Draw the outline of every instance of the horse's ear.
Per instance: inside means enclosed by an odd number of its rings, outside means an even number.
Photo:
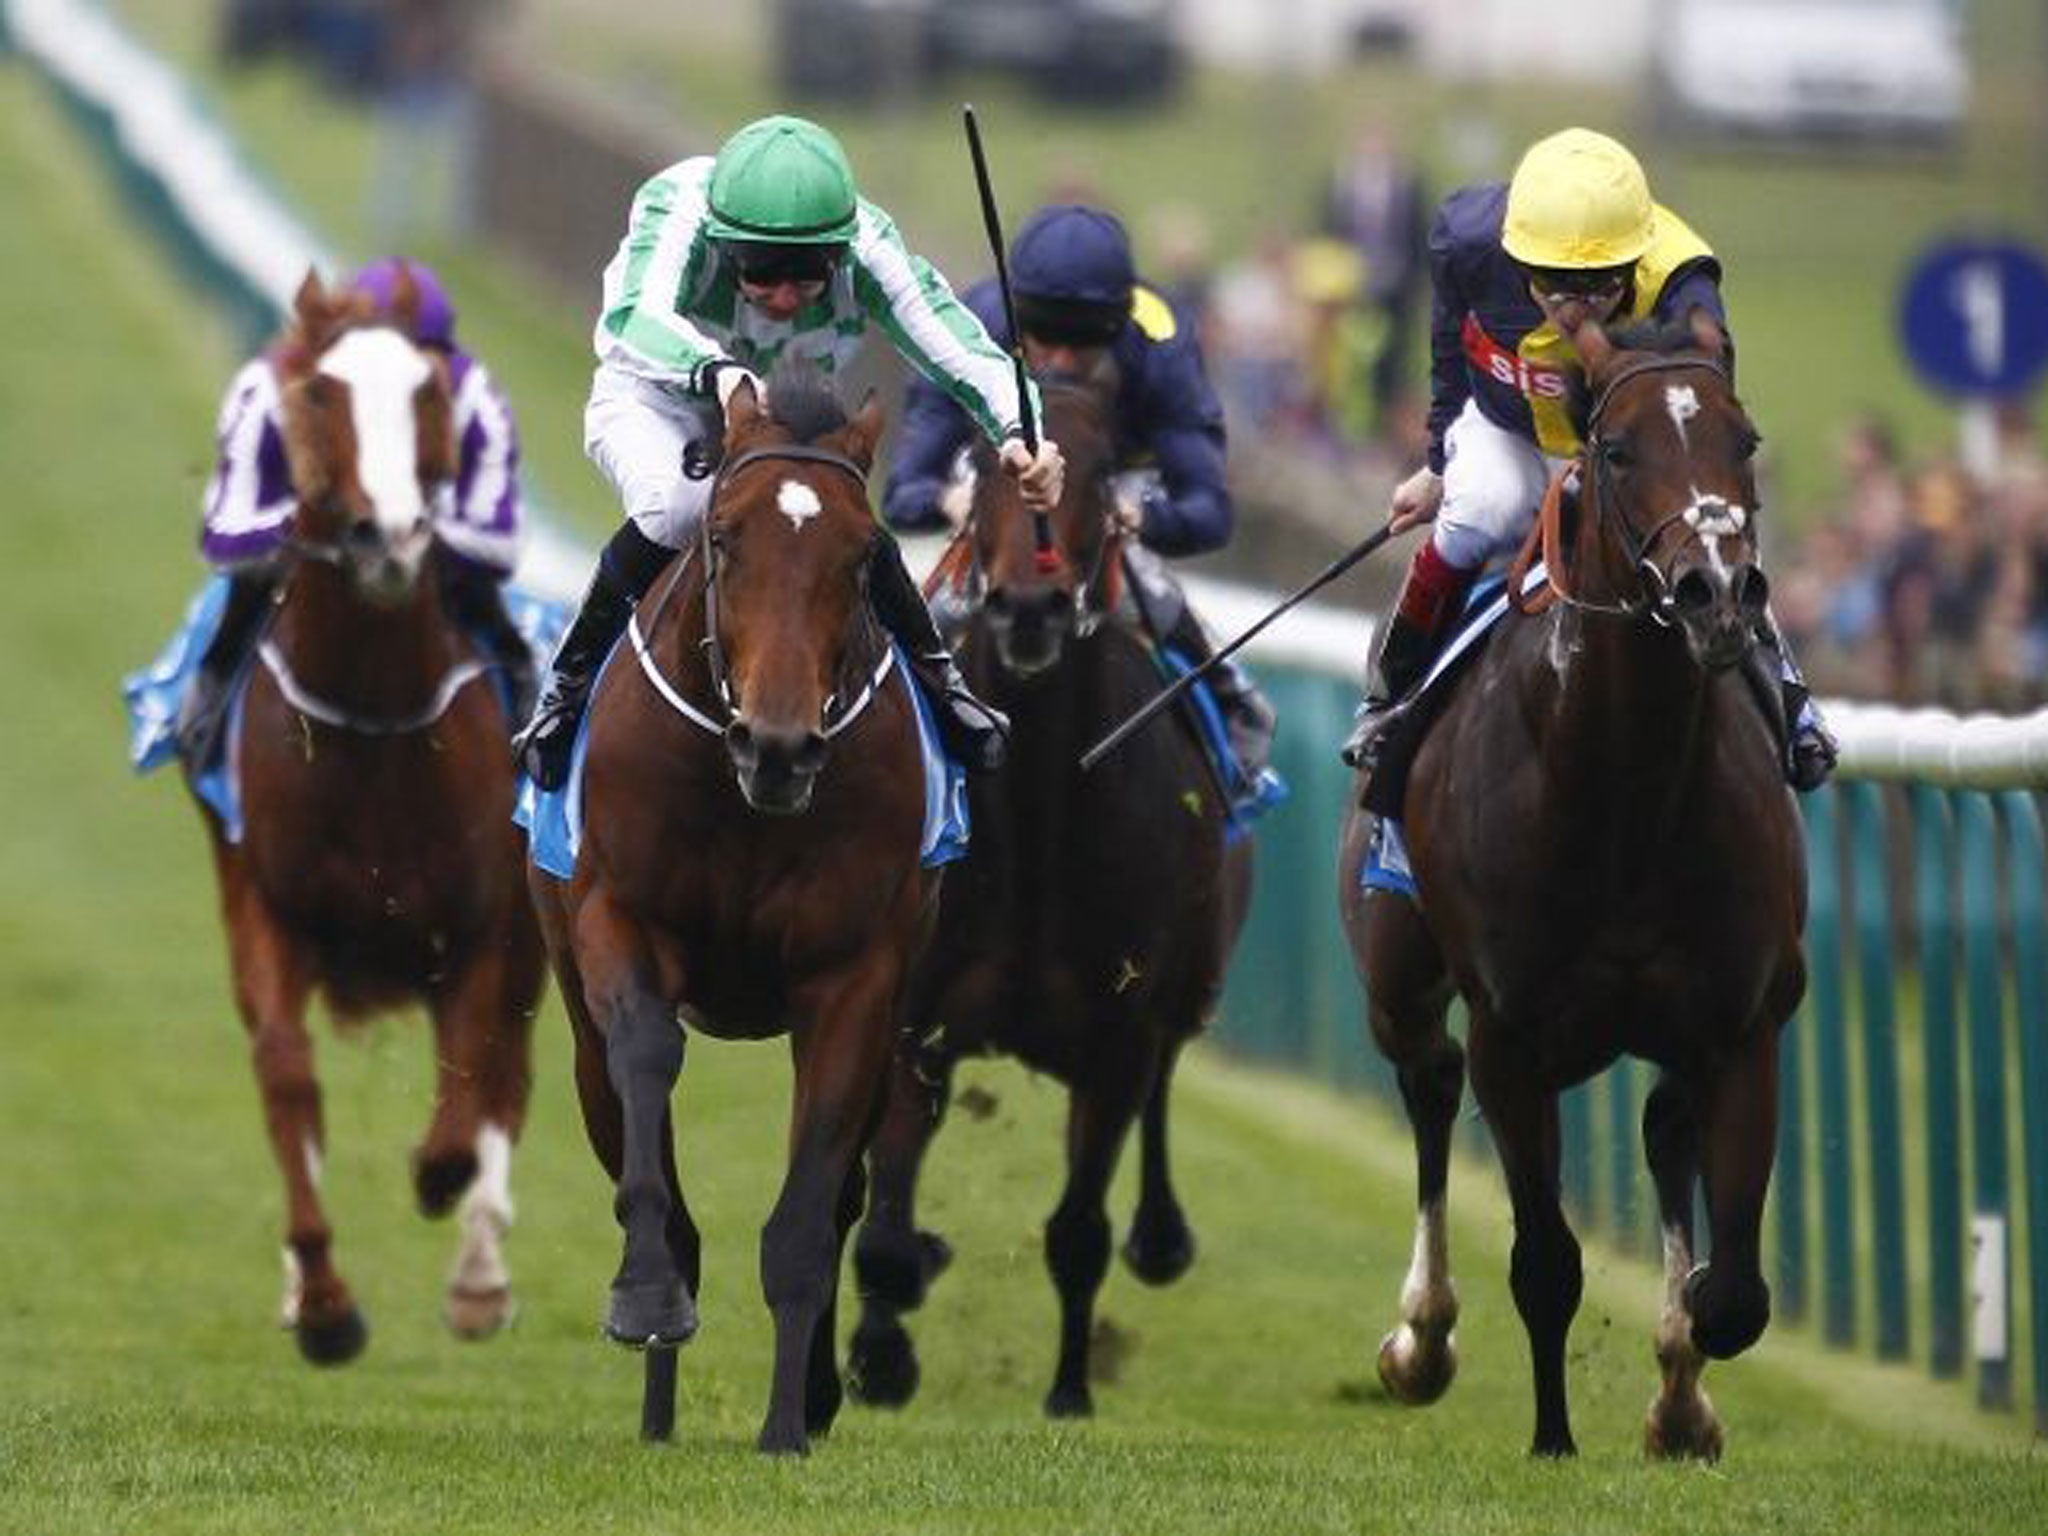
[[[1589,376],[1596,375],[1612,360],[1615,348],[1603,327],[1597,321],[1587,320],[1572,335],[1572,343]]]
[[[734,387],[724,403],[725,439],[729,456],[737,441],[756,427],[764,413],[753,380],[749,378],[742,381]]]
[[[883,429],[883,414],[879,398],[875,390],[869,390],[845,430],[843,441],[845,453],[864,469],[870,467]]]
[[[318,315],[325,306],[326,292],[320,280],[316,266],[309,265],[294,298],[294,312],[302,321],[309,320]]]
[[[1694,343],[1701,352],[1718,361],[1724,361],[1727,353],[1727,334],[1708,310],[1696,305],[1688,313],[1688,324]]]
[[[419,303],[419,288],[413,276],[411,262],[402,259],[397,262],[392,302],[393,316],[397,319],[404,334],[411,336],[416,333]]]

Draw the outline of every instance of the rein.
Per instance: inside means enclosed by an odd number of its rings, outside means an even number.
[[[659,697],[685,720],[712,736],[723,737],[738,718],[727,660],[718,638],[718,558],[711,537],[712,519],[708,511],[700,524],[698,546],[683,552],[650,613],[648,630],[658,629],[662,615],[679,589],[692,561],[701,555],[704,573],[705,634],[699,645],[705,651],[720,719],[693,705],[663,673],[636,611],[629,620],[627,632],[640,668]],[[851,475],[866,497],[867,474],[856,462],[834,451],[805,444],[787,444],[750,450],[722,466],[714,482],[710,503],[714,508],[726,482],[741,470],[759,462],[775,460],[822,464]],[[853,699],[844,701],[837,690],[827,699],[820,734],[829,741],[845,730],[864,712],[895,665],[895,646],[883,644],[878,662],[863,676],[863,684]]]
[[[1666,628],[1677,622],[1671,611],[1672,598],[1662,571],[1647,556],[1671,525],[1684,519],[1691,506],[1674,510],[1638,539],[1632,526],[1613,509],[1618,501],[1599,429],[1600,419],[1621,386],[1645,374],[1704,369],[1728,383],[1728,370],[1722,363],[1705,357],[1651,357],[1630,364],[1604,383],[1588,416],[1585,444],[1574,463],[1556,474],[1548,487],[1534,527],[1510,569],[1509,596],[1517,610],[1529,615],[1542,612],[1556,602],[1579,611],[1634,619],[1645,617]],[[1609,603],[1582,597],[1568,587],[1561,529],[1564,498],[1575,477],[1603,527],[1612,526],[1638,580],[1636,597]],[[1522,582],[1540,550],[1549,584],[1525,596]]]

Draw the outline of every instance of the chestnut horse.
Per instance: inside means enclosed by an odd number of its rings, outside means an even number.
[[[1141,1193],[1123,1257],[1140,1279],[1164,1285],[1188,1268],[1195,1245],[1167,1172],[1168,1088],[1179,1051],[1216,1006],[1231,945],[1249,903],[1250,840],[1225,845],[1226,808],[1202,746],[1182,714],[1162,720],[1085,776],[1080,752],[1157,692],[1161,673],[1133,620],[1115,614],[1121,544],[1108,483],[1114,464],[1113,375],[1084,384],[1049,382],[1044,390],[1048,431],[1068,460],[1065,493],[1051,520],[1057,559],[1041,558],[1018,491],[981,450],[967,532],[981,598],[961,659],[975,687],[1011,717],[1009,759],[1001,773],[970,782],[973,844],[944,885],[935,937],[912,982],[887,1110],[870,1155],[872,1206],[855,1248],[864,1309],[850,1356],[857,1396],[870,1403],[898,1406],[915,1394],[919,1364],[900,1314],[917,1306],[949,1251],[939,1237],[915,1227],[915,1179],[948,1100],[953,1065],[962,1055],[1004,1051],[1070,1087],[1065,1189],[1045,1228],[1044,1253],[1061,1304],[1059,1359],[1044,1410],[1055,1417],[1090,1413],[1089,1345],[1095,1297],[1107,1271],[1112,1237],[1104,1199],[1130,1124],[1143,1112]]]
[[[530,880],[574,1030],[577,1081],[588,1138],[615,1187],[624,1244],[603,1329],[616,1342],[649,1349],[646,1434],[665,1438],[673,1408],[673,1350],[696,1330],[701,1244],[677,1178],[670,1101],[686,1046],[679,1020],[718,1039],[790,1038],[796,1076],[786,1181],[761,1235],[760,1268],[776,1336],[771,1396],[758,1444],[764,1452],[800,1452],[829,1428],[841,1403],[834,1325],[840,1251],[864,1197],[860,1159],[880,1103],[902,983],[926,931],[935,876],[919,864],[924,797],[917,726],[907,675],[866,601],[866,571],[880,533],[867,505],[866,474],[882,423],[872,399],[850,421],[813,375],[776,376],[765,412],[747,385],[729,401],[723,462],[700,539],[656,581],[592,700],[582,778],[582,842],[570,880],[534,871]]]
[[[542,946],[523,886],[504,713],[478,653],[440,604],[430,521],[431,498],[457,467],[446,366],[388,324],[372,323],[365,300],[327,291],[309,274],[277,353],[285,435],[296,502],[287,547],[291,568],[243,701],[234,745],[244,823],[239,841],[205,801],[235,984],[288,1204],[284,1317],[307,1360],[328,1365],[352,1359],[366,1344],[367,1326],[332,1258],[332,1234],[318,1193],[325,1130],[305,1012],[317,990],[340,1021],[417,998],[433,1015],[438,1086],[431,1121],[412,1159],[416,1198],[429,1217],[461,1207],[462,1245],[447,1291],[446,1320],[461,1336],[487,1336],[510,1316],[511,1298],[499,1240],[510,1221],[509,1154],[523,1123],[530,1082],[530,1028],[544,976]]]
[[[1759,439],[1733,392],[1723,334],[1698,314],[1687,328],[1622,344],[1589,327],[1578,343],[1592,393],[1576,505],[1553,493],[1540,526],[1554,602],[1541,612],[1510,612],[1455,684],[1417,758],[1403,800],[1403,830],[1418,897],[1360,889],[1372,818],[1353,811],[1340,854],[1340,905],[1380,1050],[1394,1063],[1416,1140],[1420,1215],[1399,1325],[1379,1350],[1381,1380],[1403,1402],[1432,1402],[1456,1371],[1443,1203],[1449,1142],[1467,1068],[1504,1168],[1515,1218],[1510,1285],[1532,1347],[1536,1455],[1573,1454],[1565,1378],[1566,1336],[1581,1295],[1581,1253],[1560,1209],[1558,1094],[1628,1053],[1660,1068],[1642,1123],[1663,1229],[1666,1302],[1654,1345],[1663,1384],[1649,1411],[1645,1442],[1652,1455],[1717,1457],[1722,1428],[1699,1383],[1705,1360],[1733,1357],[1757,1341],[1769,1319],[1769,1293],[1759,1265],[1759,1226],[1774,1154],[1779,1032],[1804,993],[1805,856],[1773,733],[1742,669],[1766,598],[1751,458]],[[1693,1194],[1703,1184],[1711,1223],[1709,1261],[1694,1267]],[[1445,1030],[1446,1006],[1455,989],[1470,1013],[1464,1049]]]

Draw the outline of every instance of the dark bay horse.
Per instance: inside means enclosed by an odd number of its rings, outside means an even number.
[[[1065,495],[1052,520],[1057,559],[1042,559],[1017,490],[982,452],[969,522],[976,584],[986,589],[961,656],[971,681],[1012,720],[1009,761],[999,774],[970,781],[973,838],[966,860],[947,873],[936,934],[911,987],[883,1125],[871,1150],[872,1204],[855,1249],[864,1307],[850,1362],[861,1399],[896,1406],[914,1395],[919,1365],[900,1314],[918,1305],[948,1250],[914,1223],[915,1179],[948,1100],[953,1064],[963,1055],[1002,1050],[1070,1087],[1065,1189],[1045,1228],[1045,1258],[1061,1302],[1060,1348],[1046,1412],[1061,1417],[1090,1413],[1089,1342],[1095,1296],[1107,1272],[1112,1236],[1104,1199],[1129,1126],[1143,1113],[1143,1188],[1123,1255],[1141,1279],[1164,1285],[1192,1262],[1194,1243],[1167,1172],[1167,1096],[1177,1055],[1216,1005],[1230,948],[1249,902],[1250,841],[1225,848],[1225,807],[1203,749],[1182,716],[1161,720],[1084,777],[1078,755],[1158,690],[1162,678],[1132,620],[1114,616],[1121,561],[1107,478],[1113,466],[1112,377],[1087,384],[1046,385],[1047,431],[1068,457]]]
[[[1417,1146],[1420,1219],[1398,1327],[1380,1348],[1380,1376],[1396,1399],[1428,1403],[1451,1383],[1457,1305],[1448,1270],[1443,1198],[1451,1130],[1467,1069],[1506,1173],[1515,1219],[1510,1285],[1532,1345],[1538,1455],[1573,1454],[1565,1381],[1566,1334],[1582,1293],[1580,1250],[1560,1211],[1558,1093],[1629,1053],[1659,1067],[1642,1128],[1662,1221],[1667,1295],[1655,1346],[1663,1383],[1647,1417],[1650,1454],[1717,1457],[1722,1428],[1698,1381],[1706,1360],[1736,1356],[1764,1332],[1770,1299],[1759,1265],[1759,1225],[1774,1153],[1779,1032],[1802,998],[1805,873],[1798,815],[1784,782],[1772,728],[1742,673],[1767,590],[1758,561],[1757,498],[1750,460],[1759,439],[1732,391],[1723,336],[1698,316],[1688,330],[1626,350],[1590,328],[1578,342],[1592,392],[1577,505],[1553,495],[1541,525],[1554,603],[1541,613],[1510,612],[1448,696],[1405,789],[1404,830],[1419,899],[1359,888],[1371,819],[1354,810],[1340,856],[1340,904],[1380,1049],[1395,1065]],[[1703,1183],[1710,1220],[1710,1260],[1694,1268],[1693,1192]],[[1470,1012],[1464,1049],[1444,1028],[1453,990]]]
[[[682,1021],[716,1038],[790,1038],[796,1073],[786,1181],[761,1235],[760,1268],[776,1340],[771,1398],[758,1443],[763,1452],[800,1452],[829,1428],[841,1403],[834,1324],[840,1252],[863,1201],[862,1154],[880,1104],[902,985],[926,932],[936,875],[919,864],[925,791],[909,684],[866,600],[867,567],[879,534],[867,502],[866,474],[882,422],[872,399],[850,421],[814,376],[776,377],[765,412],[745,385],[728,404],[724,457],[701,540],[656,581],[593,699],[583,780],[583,837],[572,880],[533,871],[532,886],[575,1034],[577,1081],[588,1139],[614,1184],[624,1245],[604,1327],[616,1342],[649,1349],[646,1434],[665,1437],[673,1402],[673,1350],[696,1330],[701,1245],[676,1173],[670,1101],[685,1055]]]
[[[530,1082],[530,1026],[545,973],[541,942],[524,889],[503,711],[477,652],[440,605],[429,516],[432,495],[456,470],[452,409],[444,364],[347,295],[330,294],[309,274],[277,356],[296,508],[289,537],[290,575],[246,692],[236,744],[244,827],[237,842],[205,801],[235,984],[288,1204],[284,1318],[309,1361],[339,1364],[364,1348],[367,1327],[331,1257],[332,1235],[318,1191],[325,1136],[305,1010],[317,990],[340,1020],[417,998],[434,1018],[437,1089],[432,1120],[412,1159],[417,1201],[430,1217],[460,1208],[464,1239],[446,1295],[449,1325],[467,1337],[492,1333],[510,1316],[511,1294],[499,1242],[511,1218],[509,1155],[523,1124]]]

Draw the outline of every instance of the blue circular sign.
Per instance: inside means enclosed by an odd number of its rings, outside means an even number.
[[[2048,267],[2036,253],[2021,244],[1992,240],[1959,240],[1939,243],[1923,254],[1904,283],[1899,316],[1902,339],[1908,356],[1925,379],[1937,388],[1960,395],[1998,397],[2022,394],[2048,364]]]

